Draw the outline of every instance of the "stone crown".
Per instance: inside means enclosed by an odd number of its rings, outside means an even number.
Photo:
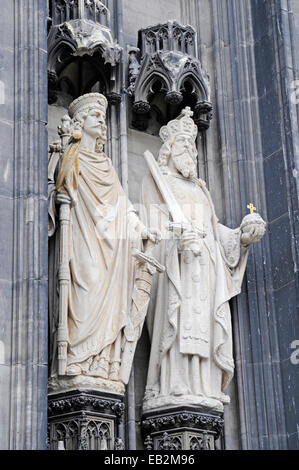
[[[163,126],[160,130],[159,134],[161,139],[165,142],[173,138],[174,136],[182,134],[190,136],[195,142],[198,130],[192,118],[193,114],[190,107],[186,106],[182,111],[180,115],[175,120],[169,121],[167,125]]]
[[[105,113],[107,108],[108,104],[107,100],[105,96],[99,93],[89,93],[83,95],[76,99],[70,104],[68,112],[70,117],[72,118],[78,113],[91,108],[96,108]]]

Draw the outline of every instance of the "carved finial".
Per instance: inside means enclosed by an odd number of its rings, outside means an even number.
[[[148,435],[145,440],[144,443],[144,447],[145,445],[146,450],[152,450],[153,448],[153,440],[150,435]]]
[[[194,113],[193,112],[189,106],[185,107],[182,111],[181,114],[187,117],[192,117]]]
[[[125,447],[123,442],[121,438],[115,438],[114,443],[114,450],[125,450]]]
[[[70,115],[64,115],[61,119],[61,125],[58,126],[58,134],[62,137],[66,135],[71,135],[72,131],[72,122],[70,117],[68,116]]]
[[[250,210],[250,214],[252,214],[258,209],[252,204],[254,203],[251,203],[247,205],[247,208]]]

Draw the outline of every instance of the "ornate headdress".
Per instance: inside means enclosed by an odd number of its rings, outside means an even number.
[[[97,108],[101,111],[105,113],[108,105],[107,100],[105,96],[99,93],[89,93],[81,96],[73,101],[70,105],[68,111],[70,118],[74,118],[76,114],[82,111],[87,110],[92,107]]]
[[[173,137],[181,134],[188,135],[195,141],[197,134],[198,130],[191,116],[193,116],[193,112],[190,107],[186,106],[182,111],[179,117],[169,122],[169,123],[161,128],[159,134],[161,139],[165,142],[169,140]]]

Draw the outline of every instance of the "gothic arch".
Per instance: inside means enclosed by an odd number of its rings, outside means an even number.
[[[196,34],[191,26],[183,26],[171,21],[165,24],[151,27],[139,31],[139,49],[133,48],[129,51],[129,85],[127,92],[132,97],[133,119],[133,125],[141,130],[146,130],[147,124],[151,118],[151,102],[157,94],[163,95],[163,100],[155,104],[156,108],[169,119],[173,119],[184,106],[190,105],[193,110],[200,131],[208,129],[211,116],[210,91],[208,74],[202,70],[201,63],[197,57]],[[154,84],[158,81],[162,82],[162,86],[158,91],[154,91]]]

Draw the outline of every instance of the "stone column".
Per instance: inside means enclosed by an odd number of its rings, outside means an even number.
[[[1,241],[0,254],[0,394],[1,398],[0,417],[1,428],[0,439],[0,449],[44,449],[46,444],[47,394],[47,239],[47,133],[46,129],[47,113],[47,65],[46,34],[47,2],[43,0],[16,0],[12,2],[2,2],[0,24],[1,37],[0,46],[0,131],[1,138],[0,171],[0,237]]]

